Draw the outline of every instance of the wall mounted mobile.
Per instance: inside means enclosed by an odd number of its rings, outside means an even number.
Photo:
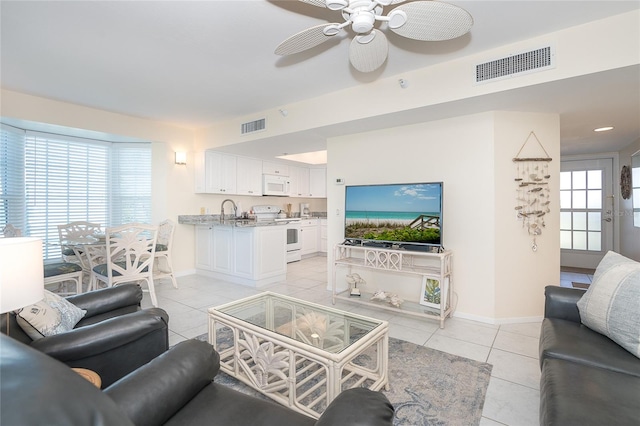
[[[540,235],[545,227],[545,217],[550,211],[550,193],[549,184],[550,174],[548,165],[552,160],[532,130],[512,161],[516,164],[516,176],[514,180],[516,184],[516,209],[518,219],[522,220],[523,227],[533,239],[531,249],[535,252],[538,248],[535,238]],[[519,157],[523,150],[532,137],[536,140],[544,155],[540,157]]]

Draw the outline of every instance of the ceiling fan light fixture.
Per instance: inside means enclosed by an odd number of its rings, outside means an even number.
[[[388,21],[389,28],[394,29],[399,28],[407,22],[407,15],[404,11],[400,10],[393,10],[388,14],[389,22]]]
[[[326,26],[323,30],[324,35],[328,36],[332,36],[337,35],[340,30],[340,26],[336,24],[333,24]]]
[[[375,16],[372,12],[366,11],[361,11],[353,14],[351,19],[352,21],[352,29],[358,34],[363,34],[368,33],[372,30],[375,20]]]
[[[331,10],[339,10],[343,9],[348,6],[348,1],[346,0],[327,0],[326,3],[326,7]]]

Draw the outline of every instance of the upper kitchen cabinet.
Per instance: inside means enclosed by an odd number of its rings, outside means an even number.
[[[309,169],[305,167],[300,167],[290,166],[289,169],[290,191],[290,196],[295,197],[309,197]]]
[[[237,168],[236,156],[218,153],[213,151],[207,151],[203,153],[197,153],[195,157],[195,193],[202,193],[231,194],[236,194],[236,166]]]
[[[327,194],[326,172],[326,168],[310,168],[309,171],[309,197],[316,198],[326,198]]]
[[[263,161],[262,164],[262,170],[263,174],[275,175],[284,176],[289,176],[289,166],[273,162]]]
[[[237,195],[262,196],[262,172],[263,162],[258,159],[243,157],[237,157],[236,185]]]

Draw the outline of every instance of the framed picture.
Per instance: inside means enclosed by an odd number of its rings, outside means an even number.
[[[422,285],[421,293],[419,303],[422,305],[431,307],[439,309],[442,301],[441,294],[442,296],[440,281],[436,279],[424,277]]]

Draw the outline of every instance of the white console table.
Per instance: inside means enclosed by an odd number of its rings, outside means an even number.
[[[452,257],[452,252],[447,250],[438,253],[368,247],[368,246],[337,244],[334,250],[332,292],[334,305],[337,298],[352,302],[407,314],[440,320],[440,328],[444,328],[444,320],[451,314],[453,309],[451,304],[453,292],[452,269],[451,263]],[[399,308],[393,306],[386,302],[378,302],[371,299],[373,292],[363,292],[360,287],[361,296],[350,296],[350,289],[342,291],[337,290],[336,272],[339,266],[346,266],[350,275],[353,268],[365,268],[421,276],[421,288],[415,290],[415,300],[405,300]],[[434,293],[434,287],[438,288]]]

